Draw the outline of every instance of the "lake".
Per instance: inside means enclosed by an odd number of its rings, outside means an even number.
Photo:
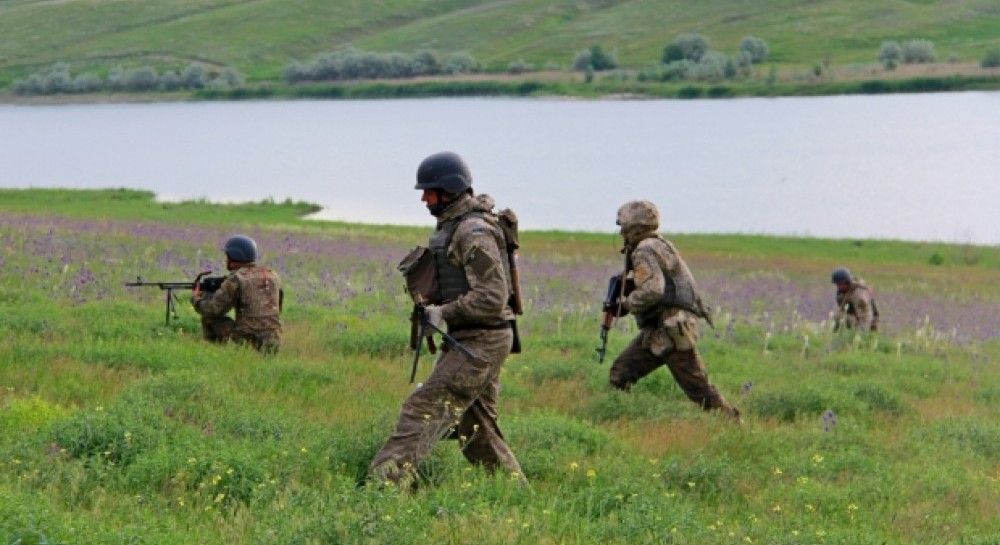
[[[203,197],[224,201],[294,198],[322,204],[322,218],[379,223],[427,224],[431,221],[413,188],[416,166],[425,155],[448,148],[465,156],[472,170],[476,189],[517,210],[524,228],[611,231],[619,203],[643,197],[660,205],[665,231],[747,233],[1000,243],[1000,91],[937,94],[679,101],[591,101],[544,99],[435,99],[356,101],[290,101],[0,106],[0,187],[129,187],[150,189],[166,200]]]

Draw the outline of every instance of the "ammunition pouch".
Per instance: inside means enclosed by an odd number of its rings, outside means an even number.
[[[428,248],[418,246],[407,255],[399,264],[397,268],[403,274],[407,292],[416,301],[420,301],[424,304],[440,304],[440,291],[438,281],[437,269],[434,255]]]

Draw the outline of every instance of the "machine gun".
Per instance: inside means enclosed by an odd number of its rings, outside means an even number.
[[[205,271],[198,274],[193,282],[146,282],[138,275],[135,282],[126,282],[125,287],[157,287],[166,292],[165,301],[165,325],[169,326],[171,316],[177,318],[176,306],[175,302],[177,299],[174,291],[179,290],[193,290],[197,284],[201,292],[210,293],[217,291],[226,277],[222,276],[214,277],[208,276],[212,271]]]
[[[634,281],[630,279],[623,280],[624,274],[613,275],[609,280],[606,295],[602,306],[603,316],[600,333],[600,346],[596,348],[599,363],[603,363],[606,353],[609,333],[615,318],[625,316],[628,312],[622,305],[623,300],[635,287]]]

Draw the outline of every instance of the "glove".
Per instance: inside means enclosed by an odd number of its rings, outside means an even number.
[[[442,307],[437,305],[427,305],[424,309],[424,318],[429,324],[442,330],[446,329],[446,323],[443,317],[442,311]],[[430,327],[425,327],[423,333],[427,336],[431,336],[435,331]]]
[[[627,299],[623,298],[618,298],[616,302],[610,305],[606,304],[602,306],[602,311],[605,313],[610,313],[619,318],[629,314],[627,303]]]

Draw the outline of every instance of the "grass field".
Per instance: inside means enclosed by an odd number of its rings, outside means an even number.
[[[608,233],[526,232],[522,266],[528,310],[521,323],[526,353],[510,358],[503,373],[500,422],[532,485],[528,488],[467,466],[453,443],[443,442],[420,470],[426,482],[412,494],[356,486],[371,456],[388,434],[401,401],[408,394],[407,303],[395,265],[411,246],[425,241],[429,227],[380,227],[301,220],[312,207],[303,203],[210,204],[154,202],[150,193],[130,191],[0,190],[0,543],[227,543],[497,543],[767,543],[790,544],[921,543],[1000,544],[1000,260],[996,248],[895,242],[696,235],[672,235],[717,310],[717,330],[704,329],[701,347],[712,379],[746,416],[741,428],[688,403],[665,371],[656,372],[624,395],[606,386],[607,367],[595,363],[599,302],[606,278],[619,267],[618,241]],[[200,342],[197,318],[185,303],[175,324],[163,326],[161,292],[121,286],[136,276],[177,281],[220,264],[219,244],[235,231],[252,235],[286,283],[285,344],[277,357]],[[876,286],[886,330],[878,339],[831,335],[829,269],[848,264]],[[621,349],[636,329],[622,320],[611,333],[611,354]],[[427,376],[431,363],[424,360],[418,378]]]
[[[874,62],[881,41],[923,38],[935,41],[939,58],[977,63],[989,46],[1000,46],[1000,8],[994,0],[938,1],[889,0],[885,1],[843,0],[815,2],[796,0],[766,0],[749,3],[731,0],[682,1],[674,0],[637,1],[597,0],[548,2],[533,0],[445,0],[439,1],[395,0],[387,2],[304,0],[258,0],[250,3],[231,0],[109,0],[65,1],[7,0],[0,4],[0,85],[61,60],[71,63],[75,72],[94,70],[105,72],[117,64],[176,68],[193,60],[236,67],[255,81],[278,79],[285,65],[347,44],[378,51],[410,51],[427,46],[443,52],[468,51],[491,69],[501,69],[520,58],[541,68],[550,65],[569,67],[576,52],[596,42],[615,52],[626,66],[639,67],[658,61],[664,45],[681,32],[699,32],[709,37],[716,49],[733,53],[745,35],[759,36],[770,43],[773,61],[783,66],[808,67],[825,62],[837,65]]]

